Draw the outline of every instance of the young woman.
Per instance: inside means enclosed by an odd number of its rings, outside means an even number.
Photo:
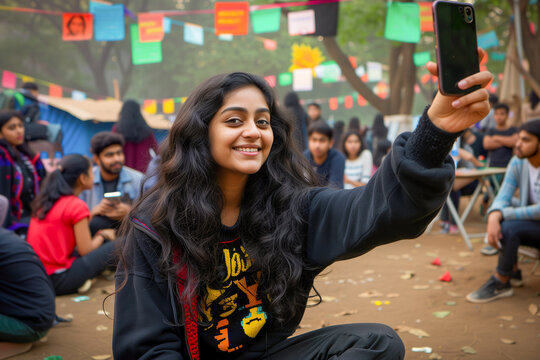
[[[398,335],[389,327],[376,324],[353,324],[329,327],[291,338],[301,320],[315,276],[333,262],[358,256],[379,245],[420,235],[443,204],[451,187],[454,171],[452,159],[447,156],[458,133],[488,113],[487,90],[481,89],[457,100],[439,95],[422,119],[416,132],[401,135],[395,142],[391,157],[368,185],[350,191],[316,187],[314,172],[293,144],[291,123],[284,119],[270,88],[262,78],[244,72],[213,76],[197,87],[179,111],[161,155],[157,184],[138,201],[123,228],[122,264],[117,271],[113,344],[114,357],[122,359],[211,359],[224,358],[247,359],[325,359],[329,358],[398,359],[404,357],[404,347]],[[484,72],[468,77],[466,87],[490,82],[491,74]],[[428,67],[436,74],[435,63]]]
[[[344,136],[342,142],[342,151],[346,158],[344,181],[344,189],[351,189],[356,187],[365,185],[369,180],[371,176],[373,165],[373,160],[371,152],[365,147],[362,137],[357,131],[348,131]]]
[[[35,154],[26,144],[24,140],[25,131],[22,117],[19,112],[10,110],[0,110],[0,194],[6,197],[9,203],[9,209],[6,217],[3,223],[3,227],[11,228],[17,232],[21,227],[26,229],[30,219],[32,201],[38,193],[41,180],[45,177],[46,173],[38,154]]]
[[[43,183],[40,195],[34,200],[32,216],[28,233],[28,241],[43,263],[46,271],[52,281],[57,295],[67,294],[76,292],[87,280],[97,276],[109,265],[113,264],[114,240],[114,231],[110,229],[102,230],[92,238],[90,234],[89,223],[90,212],[85,202],[77,197],[83,190],[90,189],[93,185],[93,173],[90,159],[78,154],[72,154],[64,157],[61,161],[58,169],[47,176]],[[77,256],[73,256],[76,249]]]
[[[140,110],[140,105],[134,100],[126,100],[122,107],[118,123],[113,126],[112,131],[122,134],[125,140],[123,148],[125,159],[125,165],[140,172],[145,173],[148,165],[152,159],[153,155],[157,154],[158,150],[158,146],[152,131],[146,122]]]

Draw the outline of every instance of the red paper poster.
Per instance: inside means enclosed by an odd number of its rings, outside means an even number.
[[[433,32],[434,30],[433,26],[432,7],[432,3],[430,2],[421,2],[419,3],[418,3],[420,10],[420,30],[426,32]]]
[[[333,111],[338,109],[338,99],[334,97],[329,99],[329,106],[330,110],[334,110]]]
[[[350,96],[345,96],[344,103],[345,108],[347,109],[351,109],[353,106],[354,102],[353,97],[349,95]]]
[[[93,35],[93,15],[89,13],[64,13],[63,16],[63,33],[62,31],[64,41],[79,41],[88,40],[92,39]]]
[[[267,50],[272,50],[270,51],[276,50],[277,46],[277,42],[274,40],[268,39],[264,39],[264,48]]]
[[[216,35],[224,34],[237,35],[248,35],[249,15],[249,2],[245,1],[243,2],[216,2],[214,11],[215,19],[215,27]]]
[[[63,93],[62,91],[62,87],[54,84],[50,84],[49,87],[49,96],[54,97],[62,97]]]
[[[163,23],[163,14],[149,13],[138,13],[139,37],[139,42],[161,42],[164,36]]]
[[[367,105],[367,101],[366,100],[363,96],[359,94],[357,97],[357,101],[358,105],[362,107]]]
[[[4,69],[2,73],[2,77],[1,86],[4,88],[11,89],[15,89],[16,87],[16,75],[13,73],[9,71],[5,70]]]
[[[273,75],[268,75],[270,76],[265,76],[264,78],[268,83],[270,86],[270,87],[274,88],[276,85],[276,77]]]

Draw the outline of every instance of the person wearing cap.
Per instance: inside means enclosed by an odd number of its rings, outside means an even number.
[[[515,154],[508,166],[502,186],[488,212],[487,236],[489,244],[499,250],[499,257],[496,271],[485,284],[477,290],[467,295],[467,300],[474,303],[483,303],[513,295],[512,286],[518,287],[523,285],[520,271],[517,267],[517,254],[519,245],[525,245],[540,247],[540,196],[540,118],[523,124],[519,130],[519,137],[514,150]],[[519,188],[519,199],[512,198]]]

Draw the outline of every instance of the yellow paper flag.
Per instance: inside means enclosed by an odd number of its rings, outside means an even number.
[[[162,105],[163,113],[167,114],[171,114],[174,113],[175,108],[174,107],[174,99],[170,98],[172,99],[164,99],[162,103]]]
[[[144,100],[144,110],[149,114],[155,114],[157,111],[157,104],[156,100]]]

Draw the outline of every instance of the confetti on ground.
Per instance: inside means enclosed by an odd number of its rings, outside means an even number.
[[[533,319],[527,318],[526,320],[525,318],[525,323],[535,323],[535,319]]]
[[[448,282],[452,281],[452,278],[450,273],[448,272],[450,271],[446,271],[439,279],[441,281]]]
[[[320,328],[324,328],[331,325],[330,324],[330,323],[327,322],[323,320],[321,320],[320,324]]]
[[[447,293],[452,297],[456,298],[460,298],[464,296],[463,295],[458,293],[456,293],[452,291],[448,291]]]
[[[103,315],[110,316],[110,313],[108,311],[98,310],[97,313],[99,315]]]
[[[96,360],[107,360],[112,358],[112,355],[96,355],[91,357],[93,358],[91,359]]]
[[[78,297],[73,297],[72,300],[73,301],[78,303],[79,302],[87,301],[91,299],[87,296],[76,296]]]
[[[466,252],[462,251],[464,252],[459,252],[458,256],[459,255],[461,257],[472,257],[473,255],[473,253],[471,252]]]
[[[469,354],[475,354],[477,353],[475,349],[470,346],[465,346],[461,348],[462,351]]]
[[[399,325],[393,329],[397,330],[395,331],[402,332],[407,332],[420,338],[425,337],[430,337],[430,335],[426,332],[422,330],[417,328],[413,328],[406,325]]]
[[[415,276],[414,272],[410,271],[405,271],[405,274],[400,276],[402,280],[403,279],[405,280],[413,278]]]
[[[446,305],[451,306],[456,306],[457,303],[454,301],[448,301],[447,300]]]
[[[389,305],[390,303],[390,301],[386,300],[385,301],[377,300],[372,300],[371,303],[377,306],[385,305]]]
[[[497,318],[503,320],[508,321],[513,321],[513,316],[500,316]]]
[[[532,316],[536,315],[538,313],[538,309],[537,305],[533,304],[530,304],[528,309]]]
[[[364,273],[365,275],[374,274],[375,272],[374,270],[368,269],[369,270],[365,270]]]
[[[298,327],[298,329],[305,329],[310,328],[313,326],[309,324],[300,324]]]
[[[360,297],[364,298],[379,297],[383,296],[383,294],[375,290],[369,290],[371,291],[364,292],[358,295]]]
[[[413,347],[412,350],[414,352],[418,352],[430,354],[432,353],[432,348],[430,347]]]
[[[108,330],[108,327],[102,325],[98,325],[96,328],[97,331],[104,331]]]
[[[426,256],[430,257],[431,258],[438,257],[438,254],[434,252],[426,252]]]
[[[400,296],[400,294],[398,293],[390,293],[385,296],[388,298],[396,298]]]
[[[348,311],[339,312],[341,313],[334,314],[334,317],[338,317],[352,315],[358,313],[358,310],[346,310]]]
[[[517,341],[509,339],[503,338],[499,339],[505,344],[515,344],[516,342]]]
[[[337,300],[337,298],[336,297],[328,296],[321,296],[322,302],[336,302]]]
[[[57,355],[52,355],[54,356],[49,356],[44,358],[43,360],[63,360],[63,358],[62,357]]]
[[[433,312],[433,316],[440,319],[447,317],[452,312],[448,311],[436,311],[438,312]]]
[[[424,290],[429,289],[429,285],[416,285],[412,287],[414,288],[412,289],[417,290]]]
[[[400,260],[400,256],[394,255],[388,255],[385,257],[391,260]]]
[[[437,257],[430,263],[433,265],[437,266],[441,266],[441,262],[439,257]]]
[[[428,359],[431,360],[441,360],[443,359],[442,356],[436,353],[432,353],[429,357]]]

